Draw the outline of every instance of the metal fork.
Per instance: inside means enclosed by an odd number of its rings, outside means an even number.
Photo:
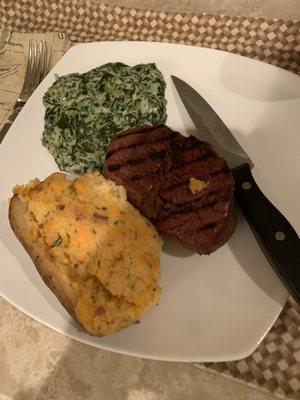
[[[27,64],[24,83],[22,88],[21,93],[14,106],[11,114],[7,122],[5,123],[0,131],[0,145],[3,140],[7,132],[13,123],[19,113],[22,109],[26,102],[37,87],[49,71],[50,67],[50,57],[51,49],[49,45],[44,41],[39,42],[30,40],[27,60]]]

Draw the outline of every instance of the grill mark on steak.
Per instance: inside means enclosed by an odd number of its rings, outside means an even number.
[[[233,193],[233,187],[227,187],[212,193],[210,193],[206,196],[201,197],[197,199],[191,199],[183,203],[175,203],[171,201],[167,202],[168,201],[163,201],[163,206],[161,210],[159,215],[160,219],[164,219],[166,217],[171,213],[181,212],[181,210],[186,210],[187,208],[190,210],[195,210],[201,209],[209,204],[213,204],[218,201],[227,201]]]
[[[185,185],[179,187],[174,190],[165,192],[160,194],[161,199],[164,204],[164,209],[175,208],[183,207],[186,204],[192,204],[196,205],[200,202],[204,202],[208,199],[211,199],[213,197],[223,197],[223,194],[228,198],[232,197],[233,191],[233,187],[229,178],[225,178],[222,182],[215,182],[212,180],[208,183],[206,187],[199,192],[194,194],[190,192],[189,188]],[[220,180],[224,176],[222,173]]]
[[[209,143],[201,141],[192,136],[186,137],[177,132],[172,131],[167,127],[163,125],[156,127],[143,127],[129,130],[113,138],[108,149],[103,172],[105,176],[124,186],[127,190],[128,199],[141,213],[152,221],[159,231],[175,237],[185,246],[202,254],[208,254],[217,249],[227,241],[234,230],[236,224],[233,207],[234,180],[225,160],[217,156]],[[207,186],[197,193],[192,193],[189,187],[190,178],[207,181]]]
[[[213,151],[212,151],[205,153],[200,156],[199,157],[184,163],[183,165],[181,160],[180,159],[176,167],[171,168],[169,171],[169,172],[178,171],[179,168],[183,168],[189,166],[190,166],[194,163],[198,162],[199,161],[205,161],[210,158],[214,158],[215,154]],[[180,157],[182,153],[177,155]]]
[[[180,156],[176,163],[178,167],[182,167],[190,163],[201,159],[205,159],[205,158],[213,155],[215,153],[210,149],[201,149],[197,148],[195,149],[191,149],[183,150],[180,154]]]
[[[194,174],[193,175],[193,176],[187,178],[182,181],[175,183],[169,186],[166,186],[166,189],[162,192],[160,193],[163,195],[167,192],[171,191],[180,187],[189,186],[190,179],[193,178],[200,180],[204,180],[203,178]],[[205,179],[206,182],[210,182],[212,177],[216,177],[225,173],[226,172],[228,172],[228,169],[224,169],[226,168],[222,169],[212,173],[211,174],[210,176],[206,176]],[[205,190],[205,189],[206,188],[202,189]]]
[[[167,189],[168,191],[181,186],[188,183],[190,178],[188,178],[184,180],[184,181],[176,183],[172,185],[167,187]],[[199,161],[204,161],[211,156],[215,154],[212,152],[210,153],[208,153],[204,154],[194,161],[194,162]],[[148,175],[149,174],[145,174],[139,175],[139,174],[131,178],[131,180],[135,180],[136,181]],[[196,179],[201,179],[201,178],[194,175],[194,173],[192,177],[193,177]],[[183,167],[187,165],[190,165],[190,163],[188,164],[180,165]],[[167,152],[161,152],[160,155],[162,155]],[[223,171],[218,171],[217,174],[222,172]],[[159,169],[158,167],[157,170]],[[163,191],[162,194],[164,193]]]
[[[183,179],[194,177],[195,175],[199,177],[199,179],[206,180],[207,177],[215,173],[223,170],[227,167],[225,160],[221,159],[215,155],[209,158],[191,163],[179,168],[167,171],[166,176],[166,183],[170,181],[169,185],[174,181],[180,181]]]
[[[167,151],[168,149],[168,143],[166,141],[158,143],[156,142],[149,144],[140,144],[134,149],[129,148],[125,148],[118,151],[112,154],[110,158],[107,161],[107,166],[122,165],[128,160],[135,160],[143,158],[147,161],[147,156],[151,157],[151,153],[157,153],[162,154],[164,150]]]
[[[122,169],[123,167],[132,166],[136,166],[141,163],[145,161],[145,160],[144,156],[143,158],[140,158],[128,160],[122,164],[108,165],[107,169],[110,171],[114,171]],[[165,153],[165,150],[158,152],[156,152],[148,156],[150,160],[154,160],[162,158],[161,157],[161,155]]]
[[[235,216],[233,212],[233,207],[232,204],[228,211],[227,218],[220,222],[214,225],[213,228],[202,230],[194,230],[192,227],[189,231],[187,237],[187,232],[183,231],[183,232],[178,231],[167,234],[174,236],[181,244],[190,249],[193,250],[196,248],[198,253],[203,254],[209,254],[213,252],[226,243],[234,231],[236,224],[236,220]]]
[[[136,151],[138,147],[142,145],[143,143],[138,142],[130,145],[121,147],[107,154],[106,158],[107,160],[114,154],[118,151],[129,149],[135,150]],[[162,138],[156,139],[148,142],[147,145],[150,144],[156,144],[166,142],[170,139],[168,137],[164,137]]]
[[[122,138],[127,137],[134,134],[141,134],[148,131],[151,132],[156,131],[161,129],[165,129],[168,130],[168,128],[164,125],[158,125],[154,127],[149,125],[145,125],[140,127],[135,128],[131,128],[125,131],[121,132],[121,135],[120,133],[119,138]]]
[[[159,179],[156,174],[160,174],[161,170],[161,166],[153,160],[152,164],[148,162],[147,166],[143,165],[143,170],[139,171],[138,173],[135,169],[135,165],[131,166],[126,166],[114,172],[116,172],[127,182],[133,182],[142,181],[146,179],[153,178],[151,179],[157,180],[157,183],[160,184]]]
[[[215,199],[211,201],[209,201],[205,204],[201,205],[198,206],[200,207],[195,207],[195,208],[190,205],[188,205],[192,203],[187,203],[184,208],[175,210],[164,217],[160,217],[160,218],[156,220],[156,222],[161,223],[168,219],[170,219],[171,214],[171,218],[175,218],[179,216],[190,214],[193,212],[199,212],[204,211],[204,212],[211,208],[212,208],[216,205],[223,203],[224,204],[228,203],[228,199]]]
[[[158,127],[154,130],[148,129],[137,131],[136,127],[135,129],[128,130],[128,133],[122,133],[118,135],[112,139],[109,147],[106,154],[106,159],[109,159],[111,155],[120,150],[127,149],[133,149],[138,146],[145,143],[145,136],[147,139],[147,143],[158,143],[168,141],[170,136],[170,130],[164,129],[162,133],[161,128],[162,127]],[[144,132],[144,136],[140,135]]]

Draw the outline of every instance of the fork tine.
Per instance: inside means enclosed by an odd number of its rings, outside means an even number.
[[[51,46],[49,46],[46,42],[46,47],[45,62],[46,60],[45,67],[45,75],[47,75],[50,69],[51,59]]]
[[[40,70],[40,74],[39,79],[41,82],[44,77],[45,61],[46,44],[46,42],[42,41],[41,44],[41,57]]]
[[[35,82],[36,76],[37,53],[37,43],[36,41],[32,41],[31,44],[31,62],[29,66],[29,76],[26,89],[25,96],[29,96],[33,90]]]
[[[39,75],[39,65],[40,61],[39,54],[39,45],[35,40],[33,43],[33,60],[32,65],[31,78],[29,83],[28,92],[27,94],[32,93],[33,91],[36,87],[38,83]]]
[[[39,43],[35,42],[34,55],[34,59],[33,68],[34,66],[33,77],[34,77],[32,83],[31,91],[33,91],[38,85],[39,80],[40,64],[41,59],[40,55],[41,49],[41,43]]]
[[[48,58],[49,60],[48,53],[48,46],[47,42],[43,42],[43,46],[42,61],[41,78],[41,80],[45,77],[48,72],[49,68],[49,63]]]
[[[42,42],[39,42],[37,46],[37,57],[36,72],[36,76],[35,87],[39,86],[38,85],[40,80],[41,70],[42,64],[41,66],[42,60]]]
[[[47,74],[50,70],[51,66],[51,46],[48,46],[47,51]]]
[[[29,46],[27,60],[27,65],[25,73],[24,83],[21,92],[21,97],[25,95],[28,91],[28,89],[32,75],[32,71],[33,53],[33,44],[31,40],[29,42]]]

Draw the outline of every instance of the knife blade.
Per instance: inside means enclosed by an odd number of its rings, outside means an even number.
[[[178,93],[191,119],[196,127],[200,139],[208,141],[217,153],[226,160],[233,174],[235,181],[235,197],[249,224],[262,250],[276,273],[296,301],[300,304],[300,240],[294,228],[280,212],[265,196],[256,183],[252,175],[251,170],[254,166],[250,158],[218,115],[203,97],[194,89],[181,79],[171,76]]]

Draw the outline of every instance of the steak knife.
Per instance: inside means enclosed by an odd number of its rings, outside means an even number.
[[[254,166],[251,160],[230,131],[217,114],[201,95],[186,83],[175,76],[171,76],[180,97],[187,111],[199,133],[199,138],[210,143],[218,154],[226,160],[233,174],[235,181],[235,197],[249,224],[262,250],[278,276],[296,301],[300,304],[300,240],[294,228],[275,206],[267,199],[256,183],[252,175],[251,170]]]

